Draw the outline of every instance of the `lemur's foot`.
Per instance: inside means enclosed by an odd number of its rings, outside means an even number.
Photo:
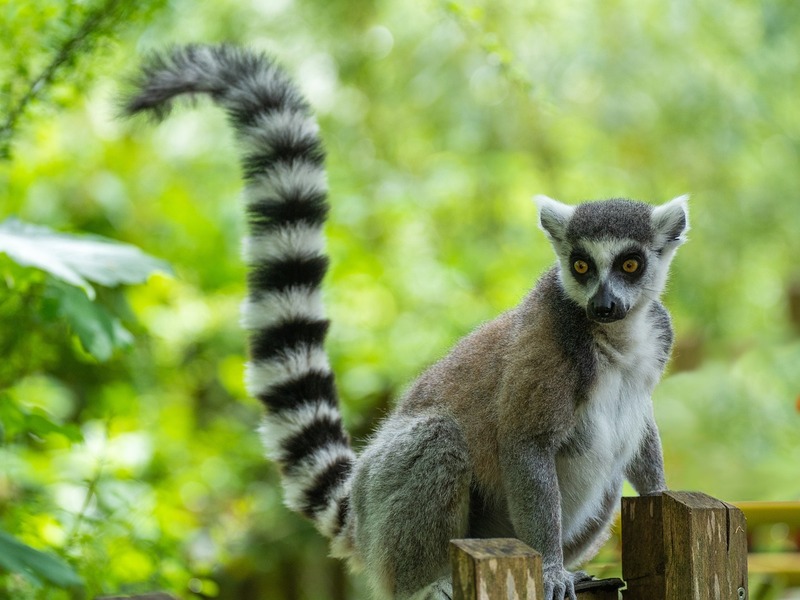
[[[570,600],[577,600],[575,589],[575,578],[576,574],[568,571],[562,567],[556,567],[552,568],[545,568],[543,572],[544,588],[544,600],[563,600],[566,598]],[[582,575],[587,575],[583,572]]]

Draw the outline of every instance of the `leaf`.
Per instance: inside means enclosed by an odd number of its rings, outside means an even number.
[[[110,358],[115,350],[130,346],[133,341],[133,336],[114,315],[101,305],[91,300],[79,289],[54,282],[48,289],[48,294],[55,298],[57,302],[57,311],[69,324],[79,339],[84,349],[95,358],[104,362]]]
[[[31,433],[41,437],[53,433],[61,434],[72,442],[80,442],[83,438],[80,428],[73,424],[62,425],[52,420],[47,414],[40,410],[26,414],[25,424],[25,428]]]
[[[4,570],[9,572],[22,574],[38,586],[46,582],[61,588],[70,588],[83,587],[83,581],[68,564],[53,555],[44,553],[29,546],[3,531],[0,531],[0,571]]]
[[[0,224],[0,252],[4,252],[17,263],[24,266],[38,268],[63,281],[84,290],[92,300],[96,294],[89,282],[109,286],[144,282],[153,272],[172,272],[167,263],[146,254],[136,247],[97,236],[59,233],[43,226],[26,223],[14,218],[10,218]]]

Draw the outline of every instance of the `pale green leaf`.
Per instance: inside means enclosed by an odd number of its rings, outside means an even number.
[[[79,339],[84,349],[101,362],[108,360],[116,349],[128,347],[133,341],[133,336],[122,324],[118,319],[102,305],[89,299],[82,291],[76,288],[58,283],[49,286],[49,295],[53,296],[57,302],[58,312],[68,323]]]
[[[4,252],[13,260],[23,266],[38,268],[63,281],[84,290],[90,298],[94,298],[94,291],[90,282],[108,286],[143,282],[154,272],[170,272],[170,268],[165,262],[145,254],[137,247],[96,236],[59,233],[43,226],[30,224],[12,218],[0,223],[0,252]]]
[[[70,566],[58,558],[35,549],[21,542],[14,537],[0,530],[0,572],[5,571],[23,575],[36,584],[41,585],[46,582],[61,588],[75,588],[83,586],[83,582]]]

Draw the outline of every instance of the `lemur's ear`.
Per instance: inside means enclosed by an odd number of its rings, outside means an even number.
[[[658,246],[681,245],[686,239],[686,234],[689,230],[688,215],[688,195],[683,195],[652,209],[651,222]]]
[[[539,209],[539,226],[542,230],[552,242],[564,242],[566,231],[569,222],[575,210],[575,206],[570,206],[543,195],[538,195],[533,198]]]

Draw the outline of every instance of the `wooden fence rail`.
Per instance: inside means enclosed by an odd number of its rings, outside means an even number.
[[[701,493],[685,492],[666,492],[659,495],[623,498],[620,524],[622,540],[622,573],[625,580],[613,579],[583,582],[575,586],[579,600],[619,600],[621,594],[622,600],[749,600],[747,569],[747,535],[744,515],[739,508]],[[454,600],[552,600],[543,598],[541,555],[516,539],[452,540],[451,548]],[[173,600],[172,595],[156,594],[126,597],[132,600]],[[121,600],[122,597],[104,597],[96,600]],[[788,514],[794,518],[798,515],[795,507]]]
[[[655,496],[623,498],[621,522],[622,536],[622,571],[627,587],[622,593],[623,600],[748,600],[746,522],[739,508],[700,493],[682,492],[667,492]],[[540,555],[517,540],[454,540],[451,545],[454,591],[454,600],[543,600]],[[621,580],[602,580],[581,585],[576,591],[580,600],[618,600]]]
[[[757,598],[768,598],[779,597],[782,591],[788,588],[800,588],[800,501],[751,501],[734,503],[743,512],[748,523],[748,569],[751,579],[751,596]]]

